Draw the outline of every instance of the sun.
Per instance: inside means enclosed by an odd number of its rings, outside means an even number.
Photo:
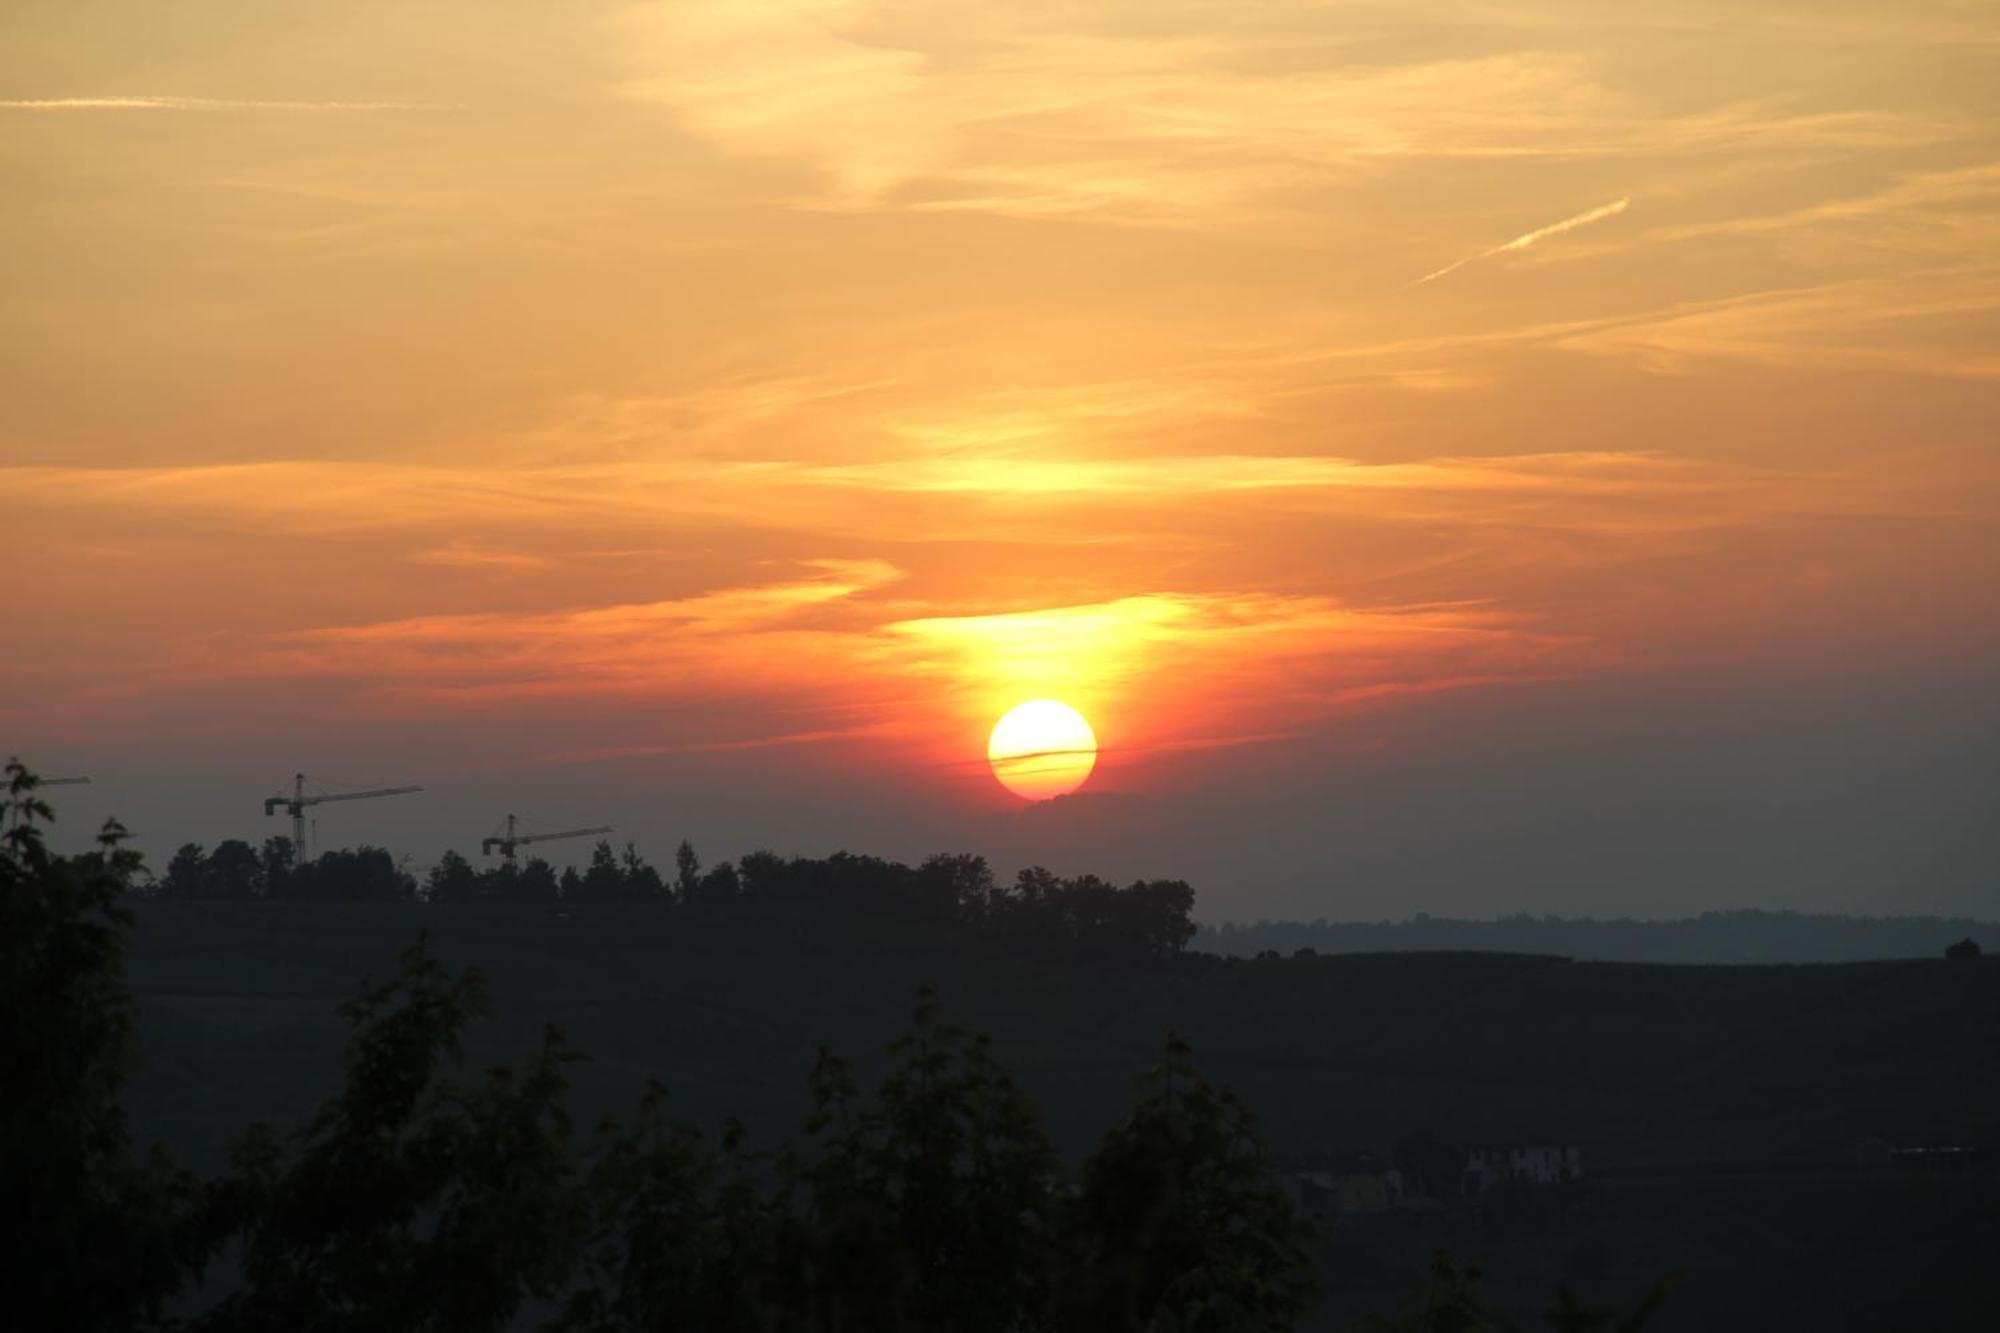
[[[1017,705],[998,720],[988,740],[988,758],[995,776],[1010,792],[1029,800],[1044,800],[1080,789],[1093,771],[1097,755],[1097,740],[1087,720],[1072,707],[1054,700],[1039,699]]]

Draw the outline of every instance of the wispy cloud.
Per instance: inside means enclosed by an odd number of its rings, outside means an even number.
[[[1685,223],[1656,229],[1641,236],[1640,241],[1680,242],[1711,237],[1751,235],[1829,224],[1869,223],[1893,216],[1906,231],[1914,220],[1944,226],[1961,217],[1961,207],[1972,208],[2000,199],[2000,163],[1989,162],[1967,167],[1906,175],[1884,188],[1859,195],[1846,195],[1783,211]]]
[[[624,759],[749,752],[786,747],[823,745],[880,739],[891,732],[879,725],[772,733],[750,737],[679,743],[608,745],[558,751],[535,757],[530,763],[555,765],[593,763]]]
[[[1789,160],[1937,141],[1966,129],[1951,116],[1776,99],[1746,89],[1705,105],[1661,96],[1598,40],[1575,43],[1576,14],[1546,13],[1528,43],[1483,6],[1444,55],[1431,43],[1391,42],[1346,6],[1264,6],[1253,20],[1219,22],[1216,7],[1106,0],[1091,6],[1026,3],[997,10],[934,0],[716,0],[697,6],[649,0],[627,10],[624,93],[668,109],[684,127],[734,153],[806,164],[819,179],[795,186],[793,200],[818,208],[967,212],[1197,228],[1310,218],[1320,192],[1403,168],[1481,162],[1666,164],[1700,153],[1743,159],[1782,153]]]
[[[1164,455],[1056,460],[980,452],[938,457],[902,457],[860,462],[657,460],[510,469],[340,461],[302,461],[178,468],[0,468],[8,495],[53,511],[78,508],[127,515],[190,515],[250,532],[271,531],[328,536],[475,524],[529,534],[575,530],[641,532],[666,520],[744,520],[747,510],[763,523],[825,533],[857,525],[877,537],[917,540],[965,539],[969,519],[991,508],[1017,537],[1032,517],[1115,500],[1159,508],[1225,495],[1294,499],[1352,497],[1383,519],[1415,506],[1429,522],[1440,517],[1433,505],[1460,506],[1478,496],[1576,500],[1707,494],[1754,480],[1743,470],[1633,453],[1601,452],[1376,462],[1312,455]],[[420,548],[413,559],[439,565],[489,565],[515,561],[519,548],[464,540]],[[1037,541],[1062,541],[1067,523],[1034,524]],[[933,502],[952,497],[955,507],[940,513]],[[1100,533],[1113,516],[1103,511],[1094,519]]]
[[[527,552],[490,547],[462,540],[454,540],[442,546],[425,548],[412,554],[410,558],[413,563],[471,570],[485,569],[501,571],[515,571],[544,568],[552,563],[547,558]]]
[[[324,112],[414,111],[440,109],[432,104],[379,101],[337,101],[231,99],[162,95],[0,99],[0,109],[42,112],[81,111],[148,111],[207,112],[244,111]]]
[[[1410,285],[1420,285],[1434,281],[1470,264],[1507,253],[1524,250],[1543,240],[1613,217],[1626,211],[1631,201],[1627,196],[1609,203],[1518,236],[1509,241],[1477,254],[1463,258],[1425,275]]]
[[[1646,313],[1570,333],[1556,340],[1554,346],[1593,353],[1629,356],[1656,371],[1683,373],[1702,363],[1725,359],[1768,365],[1888,371],[1927,377],[2000,381],[2000,356],[1989,339],[1965,340],[1959,332],[1965,325],[1991,321],[2000,308],[2000,271],[1989,265],[1918,271],[1748,293]]]

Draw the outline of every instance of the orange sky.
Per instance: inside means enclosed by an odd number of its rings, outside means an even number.
[[[468,847],[507,808],[614,820],[661,856],[684,833],[715,850],[981,850],[1199,878],[1206,916],[1592,907],[1651,913],[1758,902],[1990,912],[2000,539],[2000,22],[1985,4],[1687,4],[1630,16],[1583,3],[968,4],[777,0],[511,6],[64,3],[11,5],[0,50],[0,534],[11,578],[0,736],[46,766],[88,771],[155,843],[267,833],[250,806],[290,772],[427,785],[428,805],[348,807],[327,836]],[[1052,842],[982,768],[985,730],[1011,704],[1046,695],[1090,716],[1104,759]],[[1610,775],[1658,786],[1585,856],[1573,834]],[[1467,814],[1498,783],[1513,814]],[[1186,832],[1148,857],[1147,826]]]

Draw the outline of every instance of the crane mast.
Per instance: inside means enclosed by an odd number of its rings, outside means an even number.
[[[424,789],[419,784],[346,793],[306,795],[304,774],[299,772],[295,777],[291,793],[264,798],[264,813],[268,817],[282,807],[292,818],[294,855],[301,861],[306,860],[306,807],[324,803],[382,797],[420,792]]]
[[[482,838],[481,849],[483,855],[491,856],[497,847],[502,854],[504,866],[512,870],[516,864],[515,850],[519,846],[543,841],[612,833],[612,826],[598,826],[538,834],[517,834],[517,815],[510,813],[504,818],[504,834]]]

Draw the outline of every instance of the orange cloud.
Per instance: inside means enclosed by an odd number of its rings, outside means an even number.
[[[880,597],[896,583],[896,572],[880,565],[827,562],[808,577],[665,602],[525,615],[452,615],[316,630],[281,636],[244,656],[232,650],[233,669],[265,679],[284,675],[334,678],[390,713],[501,712],[526,705],[615,710],[642,700],[729,700],[739,717],[796,718],[802,710],[838,714],[842,725],[761,734],[736,732],[592,747],[569,758],[734,749],[861,738],[913,746],[936,763],[954,763],[965,740],[1024,697],[1059,697],[1108,722],[1107,746],[1128,755],[1287,734],[1371,695],[1393,690],[1436,690],[1593,669],[1586,646],[1572,636],[1530,632],[1515,619],[1485,606],[1353,608],[1322,597],[1154,593],[1102,603],[1020,611],[897,617],[898,605]]]

